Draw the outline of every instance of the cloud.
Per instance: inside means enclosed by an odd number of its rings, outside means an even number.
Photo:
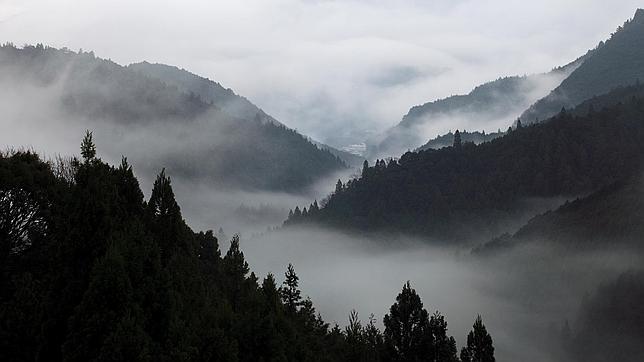
[[[97,55],[123,63],[145,60],[175,64],[218,81],[244,95],[286,124],[317,139],[339,146],[356,143],[398,122],[410,106],[457,93],[466,93],[477,84],[505,75],[541,72],[570,61],[604,38],[633,13],[639,2],[627,0],[610,3],[600,0],[581,0],[528,2],[508,0],[416,1],[347,1],[249,0],[233,2],[197,0],[166,2],[112,0],[2,0],[0,4],[0,41],[11,41],[17,44],[42,42],[54,46],[94,50]]]

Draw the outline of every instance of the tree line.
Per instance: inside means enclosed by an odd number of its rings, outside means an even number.
[[[638,173],[642,168],[644,149],[644,102],[640,84],[632,87],[618,89],[612,94],[592,99],[581,108],[570,111],[562,109],[558,115],[543,123],[522,125],[520,120],[502,137],[477,145],[462,140],[460,133],[455,133],[453,146],[406,153],[399,159],[377,160],[373,166],[365,162],[361,175],[344,183],[339,179],[334,192],[313,214],[309,208],[306,216],[294,212],[286,224],[316,223],[362,232],[380,233],[390,231],[418,235],[428,239],[469,242],[476,238],[487,240],[504,232],[503,226],[522,211],[522,202],[528,198],[570,197],[589,193]]]
[[[149,199],[145,200],[132,168],[124,157],[119,166],[109,165],[97,157],[92,135],[88,131],[81,145],[81,159],[46,161],[30,151],[4,152],[0,156],[0,359],[6,361],[112,361],[116,360],[161,361],[494,361],[494,349],[491,337],[479,317],[459,354],[453,337],[448,336],[446,319],[437,312],[430,315],[408,281],[383,320],[384,330],[377,328],[373,317],[364,325],[353,311],[345,328],[324,321],[309,298],[303,296],[294,267],[289,264],[281,284],[271,273],[261,280],[251,271],[240,247],[239,236],[233,236],[226,252],[220,250],[219,241],[212,231],[194,232],[186,224],[174,196],[171,179],[162,170],[156,178]]]

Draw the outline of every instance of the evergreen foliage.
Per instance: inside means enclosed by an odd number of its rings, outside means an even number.
[[[322,320],[311,300],[302,296],[294,266],[288,265],[283,286],[279,289],[272,273],[260,282],[245,260],[238,235],[233,236],[228,249],[222,258],[218,240],[212,231],[194,233],[185,222],[173,193],[171,180],[163,169],[157,176],[149,199],[145,201],[131,167],[124,158],[118,167],[107,165],[97,155],[89,132],[81,144],[85,162],[74,159],[56,164],[45,162],[32,152],[0,152],[0,361],[106,361],[398,361],[400,356],[415,356],[416,360],[451,361],[455,350],[454,339],[447,337],[445,320],[437,313],[429,319],[417,294],[407,283],[385,320],[386,330],[384,334],[376,327],[373,315],[364,326],[354,311],[345,330],[330,326]],[[319,211],[316,201],[309,209],[309,214]]]
[[[482,321],[482,319],[479,314],[476,319],[472,330],[467,337],[467,345],[461,350],[461,361],[466,362],[495,362],[493,342]]]
[[[330,196],[318,213],[298,222],[322,223],[362,232],[402,232],[419,235],[429,239],[448,241],[484,241],[501,234],[507,221],[516,217],[521,210],[521,202],[527,198],[536,197],[574,196],[589,193],[638,173],[642,169],[644,158],[644,104],[642,85],[634,85],[591,100],[570,111],[565,110],[546,122],[520,127],[499,138],[477,145],[463,142],[459,150],[454,147],[405,153],[399,160],[391,160],[387,165],[382,159],[362,172],[362,177],[350,180]]]

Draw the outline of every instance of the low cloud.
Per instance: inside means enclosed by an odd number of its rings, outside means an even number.
[[[144,60],[174,64],[218,81],[244,95],[281,121],[311,137],[338,146],[359,143],[395,124],[412,105],[471,90],[475,85],[506,75],[543,72],[572,60],[594,46],[634,13],[639,1],[631,0],[611,4],[598,0],[523,2],[508,0],[472,1],[315,1],[281,0],[268,2],[257,0],[234,2],[194,0],[160,4],[151,0],[129,1],[73,1],[5,0],[0,3],[0,41],[11,41],[17,44],[42,42],[57,47],[82,48],[124,64]]]

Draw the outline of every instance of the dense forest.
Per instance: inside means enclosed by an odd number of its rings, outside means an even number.
[[[9,43],[0,48],[0,84],[16,99],[14,104],[29,108],[42,108],[43,112],[51,115],[50,123],[60,122],[58,129],[65,129],[77,120],[86,127],[108,129],[104,134],[119,151],[134,154],[135,161],[147,174],[153,172],[154,165],[163,164],[176,175],[197,182],[205,182],[223,187],[298,192],[310,186],[316,181],[346,167],[345,163],[327,148],[319,147],[295,131],[275,121],[266,114],[232,92],[227,93],[226,101],[236,100],[244,105],[244,110],[232,115],[225,111],[217,98],[205,98],[200,95],[141,72],[140,67],[123,67],[111,61],[98,58],[91,52],[60,50],[40,45],[17,48]],[[134,144],[125,143],[123,135],[135,135],[144,132]],[[156,151],[140,155],[136,152],[143,146]],[[43,92],[51,102],[40,99]],[[184,162],[188,157],[195,162]],[[255,110],[251,118],[242,118],[251,114]]]
[[[490,238],[503,233],[503,224],[521,210],[521,202],[527,198],[566,197],[585,194],[640,172],[644,153],[644,100],[640,96],[640,86],[633,86],[630,93],[621,88],[617,90],[621,101],[597,110],[586,103],[586,112],[561,110],[559,114],[546,122],[523,127],[519,121],[517,127],[504,136],[479,145],[464,143],[458,134],[452,147],[440,149],[406,153],[398,160],[378,160],[374,166],[365,165],[361,176],[344,184],[339,180],[335,191],[321,206],[315,205],[304,210],[296,209],[286,224],[309,222],[327,224],[364,232],[383,231],[407,232],[442,240],[471,241],[472,237]],[[616,95],[595,98],[599,105],[610,99],[617,101]]]
[[[88,132],[81,145],[82,158],[46,162],[33,152],[11,151],[0,154],[0,359],[6,361],[148,361],[470,361],[491,362],[495,360],[492,339],[478,316],[459,353],[455,340],[447,334],[447,321],[439,312],[430,314],[408,281],[383,319],[384,330],[377,328],[373,316],[364,326],[354,310],[345,329],[324,322],[309,299],[303,297],[293,265],[288,266],[281,284],[270,274],[260,281],[246,262],[237,236],[233,237],[227,250],[223,255],[213,231],[194,232],[186,224],[174,196],[170,178],[162,170],[155,181],[147,202],[125,157],[117,168],[97,158],[92,134]]]
[[[625,22],[623,26],[619,27],[606,42],[602,42],[585,56],[583,63],[546,97],[538,101],[521,115],[521,119],[526,123],[547,119],[558,112],[562,107],[571,108],[591,97],[606,93],[616,87],[631,84],[637,79],[644,79],[644,64],[641,60],[644,56],[644,9],[638,9],[633,19]]]
[[[505,133],[501,131],[487,133],[484,131],[460,131],[458,130],[462,143],[471,143],[478,144],[490,141],[501,136]],[[430,149],[438,149],[451,146],[454,144],[455,132],[454,133],[450,131],[446,134],[437,136],[436,138],[430,140],[425,144],[416,150],[419,151]]]

